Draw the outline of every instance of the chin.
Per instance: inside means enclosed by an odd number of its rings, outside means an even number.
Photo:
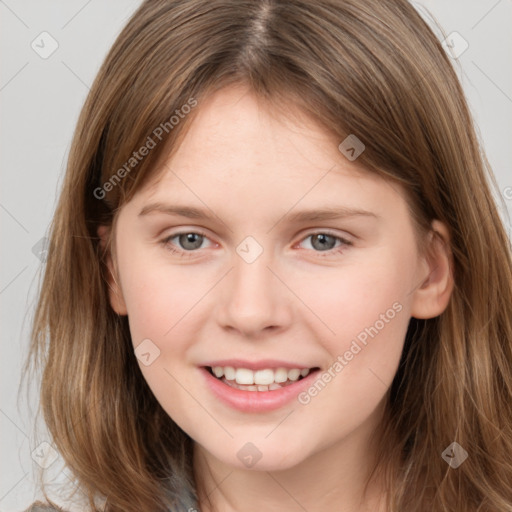
[[[276,438],[275,444],[266,439],[265,442],[259,436],[254,442],[250,441],[241,443],[237,442],[232,445],[226,450],[218,453],[218,446],[210,452],[213,456],[229,466],[240,470],[257,471],[277,471],[290,469],[302,463],[305,459],[305,451],[303,446],[288,445],[285,450],[279,450],[280,445],[282,448],[283,440]],[[230,456],[229,452],[235,452],[234,456]],[[252,438],[248,435],[247,439]]]

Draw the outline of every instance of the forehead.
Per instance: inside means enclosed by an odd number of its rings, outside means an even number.
[[[194,118],[179,146],[164,160],[154,178],[137,194],[139,201],[185,200],[201,207],[242,206],[244,211],[261,212],[274,208],[279,210],[288,209],[298,202],[305,207],[315,207],[322,203],[351,207],[377,207],[384,202],[396,200],[401,191],[388,182],[345,158],[338,149],[339,140],[307,115],[290,105],[287,116],[285,109],[272,110],[272,106],[258,98],[244,87],[235,86],[223,89],[208,97],[198,105]]]
[[[213,165],[220,162],[223,168],[238,168],[243,161],[248,164],[249,170],[259,164],[276,166],[281,163],[301,165],[309,160],[320,168],[338,156],[336,138],[298,108],[290,104],[286,106],[275,106],[263,100],[247,89],[241,86],[233,86],[225,88],[206,98],[200,105],[186,137],[172,160],[174,164],[197,160],[203,161],[209,159]]]

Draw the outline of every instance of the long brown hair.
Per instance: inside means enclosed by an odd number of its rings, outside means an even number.
[[[99,224],[114,225],[118,210],[157,172],[159,160],[177,147],[205,97],[230,84],[244,83],[281,113],[291,104],[314,118],[341,141],[353,133],[367,146],[357,161],[364,169],[403,184],[418,233],[427,234],[434,218],[444,222],[450,229],[455,286],[448,306],[441,316],[426,320],[411,319],[398,372],[389,391],[388,410],[379,462],[386,476],[390,511],[512,511],[512,268],[510,244],[491,193],[496,184],[477,137],[464,95],[449,57],[425,21],[406,0],[146,0],[140,7],[116,40],[100,70],[81,113],[71,147],[65,179],[52,225],[47,264],[35,318],[27,372],[33,363],[43,369],[40,404],[55,444],[93,507],[94,499],[107,498],[105,510],[126,512],[180,510],[195,499],[190,438],[165,413],[146,384],[133,353],[127,318],[116,315],[109,303],[105,259],[97,234]],[[440,455],[454,440],[467,450],[469,457],[455,470]],[[145,156],[132,161],[134,151],[150,146],[149,137],[154,143]]]

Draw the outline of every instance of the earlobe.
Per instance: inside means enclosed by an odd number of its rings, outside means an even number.
[[[420,285],[414,292],[411,310],[411,316],[418,319],[427,319],[439,316],[447,308],[454,286],[454,282],[452,268],[453,265],[449,231],[443,223],[435,219],[432,224],[432,230],[427,254],[423,255],[424,269],[422,269],[423,278]]]
[[[108,241],[110,234],[110,227],[101,224],[96,231],[100,239],[100,244],[101,252],[105,253],[104,260],[106,268],[106,278],[109,289],[109,299],[112,309],[119,315],[127,315],[127,309],[124,300],[122,290],[116,278],[117,272],[113,263],[111,251],[109,247]]]

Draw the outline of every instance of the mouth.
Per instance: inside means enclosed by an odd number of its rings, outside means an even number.
[[[234,389],[245,391],[261,393],[277,391],[297,383],[320,370],[320,367],[304,368],[286,368],[282,367],[274,368],[266,368],[254,371],[247,368],[237,368],[230,366],[205,366],[204,369],[213,377],[224,384]]]

